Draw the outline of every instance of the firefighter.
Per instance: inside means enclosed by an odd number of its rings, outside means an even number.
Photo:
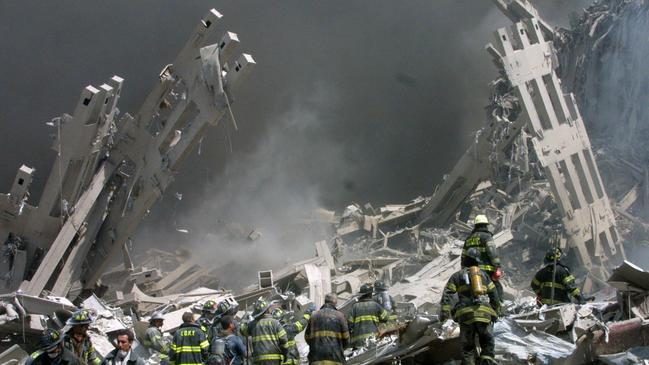
[[[81,361],[83,365],[99,365],[102,360],[95,350],[90,338],[87,333],[89,326],[92,321],[89,311],[81,309],[77,311],[67,320],[66,325],[71,327],[64,336],[63,341],[63,345],[75,354]]]
[[[272,312],[272,316],[281,323],[287,334],[288,345],[287,356],[283,363],[289,365],[300,365],[300,354],[295,339],[296,336],[305,329],[315,308],[314,304],[310,304],[304,312],[302,317],[295,321],[291,320],[287,321],[286,314],[281,308],[275,308]]]
[[[386,284],[382,280],[378,280],[374,282],[374,292],[373,299],[383,307],[387,311],[389,315],[388,320],[393,322],[397,320],[396,308],[396,304],[393,297],[388,293],[388,288]]]
[[[255,364],[274,365],[280,365],[287,357],[288,343],[287,334],[279,321],[272,317],[269,312],[270,306],[264,299],[259,298],[254,305],[254,309],[252,314],[253,320],[250,322],[242,324],[241,329],[241,335],[252,338],[252,355]]]
[[[169,360],[168,356],[169,348],[169,343],[165,340],[161,329],[164,322],[164,318],[161,312],[154,312],[149,320],[149,327],[145,334],[143,345],[149,349],[152,354],[158,354],[161,365],[169,365]]]
[[[221,322],[224,317],[229,316],[234,317],[237,313],[237,305],[231,303],[226,300],[222,300],[222,301],[218,303],[212,325],[209,330],[208,337],[210,340],[221,333],[222,329],[222,324]],[[238,334],[239,331],[238,324],[235,320],[234,323],[235,327],[234,334]]]
[[[348,317],[349,329],[351,336],[351,345],[355,348],[359,348],[364,346],[367,339],[378,334],[378,327],[379,323],[387,323],[389,316],[388,312],[380,305],[376,301],[372,300],[373,287],[368,283],[361,285],[359,301],[353,305]]]
[[[308,356],[309,364],[314,365],[341,365],[345,363],[344,349],[348,346],[350,337],[347,322],[345,315],[337,310],[337,298],[335,294],[330,293],[325,296],[324,304],[320,309],[312,315],[305,332],[305,339],[310,348]]]
[[[451,276],[445,287],[441,302],[440,321],[444,322],[448,319],[452,318],[460,324],[460,335],[462,346],[462,365],[475,364],[477,354],[475,338],[477,335],[481,350],[479,364],[494,364],[494,350],[495,344],[493,332],[493,323],[497,318],[500,307],[500,300],[495,286],[485,271],[480,268],[482,254],[475,246],[465,251],[465,267]],[[457,304],[451,310],[451,304],[457,294]]]
[[[217,308],[216,302],[212,300],[207,300],[203,305],[202,310],[202,314],[196,322],[200,327],[201,329],[209,338],[210,332]]]
[[[532,290],[537,294],[537,301],[540,306],[544,304],[551,305],[565,303],[570,303],[573,296],[579,304],[585,304],[586,300],[581,293],[575,282],[575,278],[571,273],[569,268],[560,262],[562,255],[562,250],[559,248],[552,248],[547,251],[544,261],[545,266],[536,273],[534,278],[531,283]]]
[[[169,360],[171,365],[196,365],[205,363],[207,361],[209,344],[205,334],[201,329],[199,325],[195,323],[193,312],[185,312],[182,316],[183,323],[174,334],[173,340],[170,346],[169,355]]]
[[[145,365],[144,359],[131,350],[134,339],[134,334],[129,330],[123,329],[116,332],[117,348],[106,355],[101,365]]]
[[[493,245],[493,234],[488,230],[489,221],[485,215],[477,215],[474,220],[474,229],[465,241],[462,253],[462,257],[461,261],[462,267],[468,267],[465,261],[466,255],[466,251],[470,248],[474,247],[478,249],[481,255],[481,261],[480,268],[487,273],[497,289],[499,298],[503,298],[503,287],[499,280],[504,274],[502,270],[500,260]]]
[[[31,354],[29,358],[26,360],[25,365],[81,365],[81,360],[77,357],[69,350],[62,345],[63,336],[58,331],[51,329],[46,329],[41,336],[39,343],[39,350]]]

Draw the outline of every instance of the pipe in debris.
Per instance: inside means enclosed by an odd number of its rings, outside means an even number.
[[[612,322],[607,324],[609,330],[607,343],[606,338],[606,333],[602,330],[597,330],[593,332],[592,343],[592,348],[595,355],[604,355],[618,353],[627,351],[630,347],[649,346],[649,322],[645,323],[642,318],[634,318],[629,320],[617,322]]]

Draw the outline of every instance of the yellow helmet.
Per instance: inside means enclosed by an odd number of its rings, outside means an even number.
[[[485,215],[480,214],[475,217],[474,222],[475,225],[480,224],[489,224],[489,222],[487,216]]]

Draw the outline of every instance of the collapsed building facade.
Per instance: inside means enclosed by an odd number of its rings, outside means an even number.
[[[636,167],[638,179],[616,190],[613,200],[607,193],[618,167],[634,165],[622,156],[606,163],[604,174],[600,174],[598,157],[592,147],[577,100],[590,98],[587,76],[598,48],[591,42],[599,24],[612,24],[600,39],[625,23],[617,18],[607,21],[612,9],[631,18],[648,7],[643,1],[609,1],[605,12],[600,4],[590,7],[573,33],[549,26],[527,0],[493,0],[496,5],[514,24],[498,30],[486,50],[499,71],[486,109],[488,118],[463,156],[430,197],[419,197],[408,203],[380,207],[351,205],[339,216],[325,212],[334,234],[315,244],[316,257],[275,270],[259,271],[258,282],[236,293],[218,288],[218,268],[203,267],[186,254],[151,250],[141,259],[132,260],[126,243],[140,221],[171,182],[174,172],[208,125],[231,119],[230,105],[233,90],[255,64],[249,55],[232,58],[239,39],[228,31],[216,45],[206,45],[221,15],[213,10],[203,19],[175,61],[161,72],[160,80],[135,117],[118,115],[116,105],[123,80],[115,76],[105,86],[85,88],[74,114],[55,119],[57,159],[38,207],[26,203],[33,170],[22,166],[10,193],[2,196],[4,218],[0,227],[5,238],[3,304],[8,314],[0,331],[18,342],[36,334],[46,325],[59,325],[77,304],[89,308],[112,324],[95,325],[97,333],[110,336],[113,330],[132,326],[141,335],[147,316],[156,311],[165,312],[165,332],[175,331],[186,308],[196,309],[207,300],[240,303],[240,317],[247,317],[246,309],[261,295],[276,300],[297,315],[307,303],[321,304],[327,292],[337,293],[343,312],[355,302],[361,284],[380,279],[387,281],[398,304],[399,323],[381,330],[381,338],[360,351],[348,353],[350,365],[404,362],[427,364],[451,361],[458,355],[457,327],[440,323],[436,317],[441,292],[449,276],[460,267],[461,248],[476,214],[487,214],[493,227],[495,246],[503,252],[505,295],[508,316],[496,325],[498,359],[505,363],[586,363],[607,360],[606,356],[648,344],[647,273],[625,261],[630,237],[636,237],[648,225],[631,210],[646,190],[646,168]],[[583,291],[596,295],[596,302],[582,306],[570,305],[537,309],[527,289],[544,251],[553,245],[564,249],[583,283]],[[124,265],[105,272],[108,257],[123,254]],[[566,77],[579,94],[575,97],[561,80]],[[105,340],[105,352],[113,347]],[[301,340],[301,352],[309,351]],[[5,358],[19,359],[10,352]]]

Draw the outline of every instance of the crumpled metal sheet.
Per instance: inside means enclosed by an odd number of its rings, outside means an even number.
[[[649,365],[649,347],[634,347],[623,353],[614,354],[610,355],[601,355],[597,358],[603,363],[609,365],[634,365],[638,364]]]
[[[551,364],[556,360],[568,358],[576,350],[576,346],[555,336],[535,330],[527,332],[510,319],[502,319],[494,325],[494,332],[496,339],[496,355],[498,359],[515,363],[520,363],[527,364],[528,359],[533,358],[537,361],[533,364]]]

